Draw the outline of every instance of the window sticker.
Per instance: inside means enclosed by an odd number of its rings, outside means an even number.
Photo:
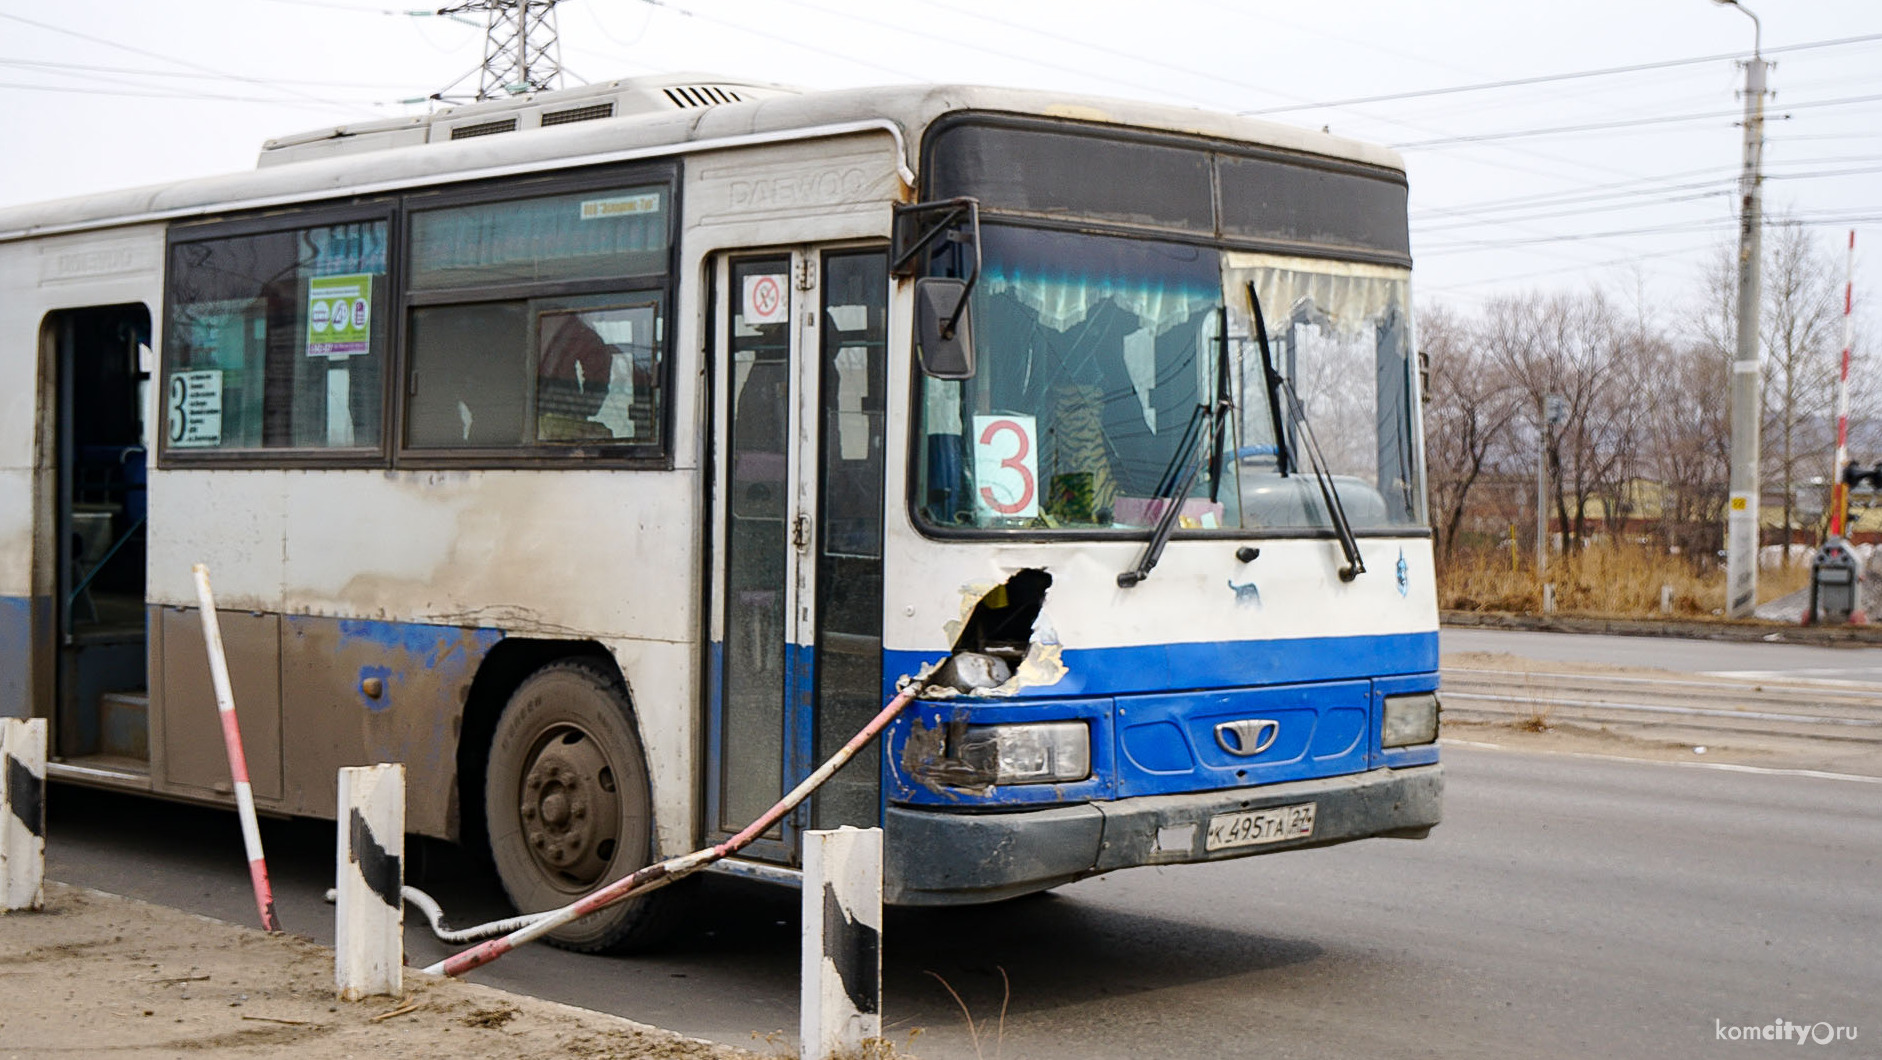
[[[221,444],[223,374],[219,369],[172,373],[169,381],[167,426],[169,443],[174,447],[213,447]]]
[[[660,212],[661,207],[660,194],[655,192],[582,201],[580,205],[580,218],[586,221],[633,216],[643,216]]]
[[[1036,447],[1036,421],[1032,415],[977,415],[973,417],[974,441],[975,505],[982,522],[990,518],[1013,519],[1031,519],[1039,514]]]
[[[787,323],[789,318],[788,280],[784,274],[746,275],[743,280],[743,323],[748,326]]]
[[[353,274],[311,278],[309,282],[306,349],[308,356],[340,359],[367,354],[369,349],[372,274]]]

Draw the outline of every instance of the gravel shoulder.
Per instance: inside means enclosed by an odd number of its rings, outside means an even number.
[[[0,1043],[0,1057],[24,1059],[78,1056],[230,1058],[287,1055],[314,1060],[449,1056],[467,1060],[550,1057],[715,1060],[758,1060],[765,1055],[692,1039],[620,1018],[406,969],[404,998],[379,997],[353,1003],[335,1000],[332,951],[299,937],[258,931],[101,892],[47,882],[44,911],[0,915]]]

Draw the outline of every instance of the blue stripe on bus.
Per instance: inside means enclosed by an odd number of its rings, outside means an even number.
[[[1029,696],[1120,695],[1371,678],[1390,675],[1429,673],[1438,669],[1438,636],[1436,630],[1424,633],[1145,645],[1107,648],[1064,648],[1065,677],[1051,685],[1026,689]],[[947,657],[946,650],[926,652],[887,650],[884,654],[884,699],[893,695],[896,679]]]
[[[885,798],[895,803],[941,807],[1051,805],[1088,800],[1235,788],[1359,772],[1380,766],[1403,767],[1437,761],[1436,745],[1385,751],[1378,745],[1383,695],[1437,688],[1438,639],[1433,633],[1156,645],[1063,651],[1066,675],[1053,685],[1028,688],[1018,697],[970,697],[921,702],[885,732]],[[917,728],[931,729],[949,723],[987,724],[1061,718],[1086,720],[1092,727],[1090,778],[1069,784],[1009,785],[978,793],[926,785],[912,774],[907,740]],[[1282,719],[1287,737],[1258,755],[1237,756],[1216,745],[1215,723],[1240,716]],[[944,657],[942,652],[885,651],[885,696],[898,676]]]
[[[33,649],[33,608],[31,598],[0,596],[0,717],[30,717],[32,712],[29,700]]]

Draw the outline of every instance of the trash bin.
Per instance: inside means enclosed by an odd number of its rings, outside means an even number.
[[[1845,538],[1829,538],[1814,558],[1811,566],[1810,605],[1805,615],[1806,624],[1841,624],[1849,622],[1861,612],[1860,595],[1861,563]]]

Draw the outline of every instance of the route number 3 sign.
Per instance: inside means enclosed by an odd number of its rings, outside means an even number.
[[[1015,415],[977,415],[973,417],[974,447],[975,506],[980,519],[1028,519],[1038,516],[1039,492],[1037,483],[1036,422],[1034,416]]]

